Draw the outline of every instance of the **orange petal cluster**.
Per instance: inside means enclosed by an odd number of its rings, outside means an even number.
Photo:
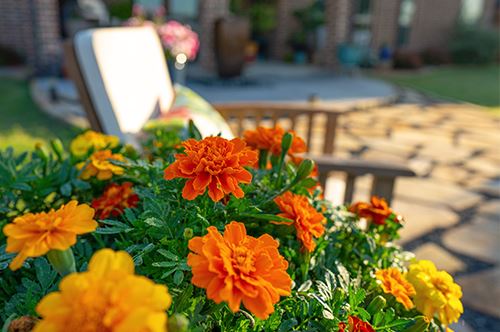
[[[349,211],[356,213],[360,217],[365,218],[370,221],[378,225],[383,225],[386,223],[386,219],[393,213],[392,209],[390,208],[385,200],[376,196],[371,196],[370,203],[366,202],[358,202],[350,206]]]
[[[314,208],[308,201],[307,197],[289,192],[286,192],[274,200],[274,201],[282,212],[278,216],[292,220],[293,221],[289,223],[294,225],[297,233],[297,237],[307,251],[312,252],[316,245],[314,238],[318,238],[322,236],[325,230],[324,227],[325,217]]]
[[[410,297],[414,296],[416,293],[415,289],[412,284],[407,281],[399,270],[395,268],[387,268],[389,269],[378,270],[376,273],[376,278],[381,282],[381,286],[382,290],[386,293],[391,294],[395,297],[397,301],[404,305],[405,309],[411,309],[414,305]]]
[[[120,161],[124,161],[124,157],[120,154],[114,154],[109,150],[101,150],[93,153],[90,157],[88,161],[79,163],[75,166],[79,169],[84,168],[80,176],[82,179],[87,180],[93,177],[97,177],[98,180],[106,180],[111,179],[113,175],[120,175],[124,173],[124,169],[122,167],[112,164],[110,160]]]
[[[14,219],[12,223],[6,225],[2,230],[7,237],[7,243],[6,252],[11,253],[17,252],[18,254],[10,264],[11,270],[16,270],[20,268],[25,260],[29,257],[37,257],[45,254],[52,249],[61,250],[66,250],[76,243],[76,236],[82,234],[94,231],[98,225],[94,218],[94,210],[86,204],[78,205],[77,201],[73,200],[67,204],[60,207],[57,211],[51,210],[48,212],[34,213],[29,213]]]
[[[184,153],[176,154],[176,161],[165,169],[164,175],[165,179],[170,180],[176,178],[184,178],[188,179],[183,189],[182,196],[188,200],[193,200],[198,196],[204,194],[207,189],[210,198],[215,202],[220,201],[222,198],[231,193],[238,198],[242,198],[244,193],[238,183],[243,183],[247,184],[251,182],[252,174],[243,167],[248,166],[253,166],[257,161],[257,153],[250,149],[243,140],[237,138],[230,140],[225,139],[221,137],[208,137],[200,141],[189,139],[181,144],[185,148]]]
[[[135,194],[132,188],[133,184],[130,182],[125,182],[122,184],[112,183],[107,186],[102,196],[93,200],[91,206],[96,210],[96,214],[99,219],[105,219],[111,216],[116,217],[122,214],[126,208],[132,208],[136,207],[139,200],[139,195]]]
[[[260,126],[255,129],[257,130],[246,130],[244,133],[244,138],[247,144],[251,147],[258,150],[265,150],[269,151],[274,155],[280,156],[281,152],[281,144],[283,136],[286,132],[283,128],[278,125],[273,128],[268,128]],[[303,139],[297,136],[294,131],[287,131],[293,134],[292,144],[288,152],[289,155],[306,152],[307,151],[307,147]]]
[[[339,332],[375,332],[374,328],[367,322],[362,321],[362,320],[357,317],[353,316],[349,316],[348,319],[348,324],[347,324],[343,322],[339,323]]]
[[[222,236],[214,226],[208,227],[208,234],[202,237],[195,237],[189,241],[189,249],[193,252],[188,255],[187,261],[193,272],[192,282],[195,286],[206,289],[208,298],[213,300],[217,303],[226,302],[234,313],[239,310],[241,303],[251,312],[261,319],[266,319],[274,310],[274,304],[278,302],[281,296],[290,296],[292,280],[287,273],[288,263],[278,252],[279,243],[266,233],[258,238],[247,235],[244,224],[234,221],[224,227],[226,228]]]

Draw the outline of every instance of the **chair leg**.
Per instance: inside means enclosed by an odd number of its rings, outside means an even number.
[[[379,177],[374,177],[372,185],[371,195],[380,197],[385,199],[390,206],[392,200],[395,183],[395,177],[385,177],[377,176]]]

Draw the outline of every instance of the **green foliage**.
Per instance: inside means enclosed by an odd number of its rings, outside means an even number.
[[[415,310],[408,311],[387,294],[382,293],[373,276],[374,270],[394,266],[404,269],[405,258],[401,248],[392,243],[400,226],[394,215],[386,221],[388,225],[363,227],[356,216],[343,207],[335,207],[319,198],[320,191],[309,191],[316,181],[306,178],[313,166],[308,160],[298,167],[290,163],[283,163],[282,158],[271,158],[272,169],[251,169],[253,179],[251,184],[242,185],[245,195],[241,200],[231,196],[222,202],[213,202],[206,193],[191,201],[182,198],[184,179],[164,180],[163,171],[173,160],[173,154],[180,152],[179,140],[199,135],[195,127],[187,130],[175,131],[175,135],[158,128],[150,131],[143,144],[147,157],[142,159],[126,148],[118,147],[119,151],[128,155],[126,162],[116,163],[125,168],[125,174],[114,178],[115,182],[132,181],[141,201],[136,208],[126,209],[122,215],[99,221],[100,226],[94,233],[79,237],[77,244],[73,248],[77,271],[85,271],[90,258],[95,251],[103,247],[127,251],[133,258],[137,273],[167,286],[174,301],[167,315],[173,317],[172,326],[193,331],[337,331],[340,322],[347,322],[348,316],[356,316],[371,323],[377,331],[401,331],[416,325],[418,314]],[[259,320],[244,308],[233,314],[225,303],[217,304],[207,298],[204,290],[191,285],[191,268],[187,265],[188,243],[193,236],[204,236],[209,225],[221,230],[233,220],[243,222],[251,236],[258,236],[267,233],[280,241],[279,251],[289,263],[288,272],[294,282],[291,296],[282,298],[275,306],[275,312],[266,320]],[[55,208],[71,199],[76,199],[81,203],[89,203],[101,194],[105,184],[95,180],[87,182],[81,181],[73,159],[57,144],[52,144],[53,151],[38,150],[15,157],[11,149],[0,152],[0,218],[2,225],[23,213],[44,211]],[[5,253],[5,239],[1,237],[0,258],[0,320],[23,315],[36,315],[35,306],[43,296],[57,289],[60,278],[44,257],[27,259],[21,270],[12,273],[7,267],[14,254]],[[325,235],[317,241],[315,252],[307,253],[302,250],[293,228],[279,223],[289,220],[276,216],[280,211],[272,200],[287,189],[308,196],[314,207],[326,216]]]
[[[457,28],[450,45],[450,49],[453,61],[458,64],[486,64],[491,63],[496,60],[499,53],[499,34],[497,30],[488,30],[483,28],[471,26],[461,26]]]
[[[257,3],[250,6],[249,14],[253,31],[257,34],[263,34],[268,32],[274,29],[276,25],[276,11],[275,7],[271,4],[265,3]]]

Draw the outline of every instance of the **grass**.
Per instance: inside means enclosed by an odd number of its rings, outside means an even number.
[[[426,93],[449,99],[463,101],[479,105],[497,108],[500,107],[500,65],[496,64],[482,67],[440,67],[422,72],[396,72],[375,74],[377,77],[388,81],[394,84],[415,89],[420,91]]]
[[[13,79],[0,78],[0,150],[12,145],[17,153],[33,149],[35,143],[39,142],[43,143],[47,143],[52,139],[58,137],[64,142],[74,136],[78,131],[76,128],[62,122],[40,111],[31,99],[27,81]]]

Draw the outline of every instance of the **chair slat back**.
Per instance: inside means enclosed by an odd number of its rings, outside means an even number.
[[[333,113],[329,113],[325,111],[303,108],[291,107],[293,108],[282,107],[272,104],[262,104],[243,103],[239,104],[220,104],[214,106],[226,120],[232,129],[238,136],[242,136],[245,130],[254,129],[259,126],[272,127],[278,124],[286,130],[293,130],[304,139],[309,151],[316,154],[332,154],[334,151],[335,128],[338,114]]]

